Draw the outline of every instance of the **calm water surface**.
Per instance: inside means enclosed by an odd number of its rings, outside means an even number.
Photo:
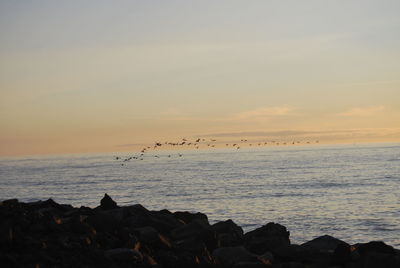
[[[106,191],[120,205],[140,203],[149,209],[159,210],[166,208],[172,211],[182,210],[199,211],[207,214],[212,222],[231,218],[247,231],[272,221],[285,225],[291,232],[292,243],[301,243],[326,233],[351,243],[379,240],[400,248],[400,144],[391,144],[279,147],[267,147],[259,149],[196,151],[182,151],[183,156],[179,157],[177,152],[157,152],[158,159],[151,152],[141,160],[134,160],[121,167],[121,162],[115,160],[115,156],[127,156],[120,153],[110,154],[7,158],[0,158],[0,199],[15,198],[25,201],[53,198],[56,202],[96,207]]]

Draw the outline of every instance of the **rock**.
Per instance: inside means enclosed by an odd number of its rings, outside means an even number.
[[[399,268],[400,266],[400,259],[395,257],[395,255],[376,252],[370,252],[366,254],[362,256],[362,257],[358,262],[359,267],[370,268],[380,267],[389,268]]]
[[[361,267],[371,268],[374,267],[383,267],[394,268],[400,267],[400,255],[398,255],[395,249],[381,241],[373,241],[363,244],[358,244],[354,245],[355,250],[354,254],[359,257],[357,259],[357,264]]]
[[[111,198],[106,192],[103,198],[102,197],[100,204],[101,202],[100,208],[104,210],[106,210],[118,208],[117,203],[111,199]]]
[[[187,224],[193,221],[194,220],[204,220],[208,221],[208,219],[207,215],[204,214],[199,212],[195,213],[188,212],[186,211],[182,212],[178,211],[179,212],[174,212],[173,215],[176,219],[180,220]]]
[[[208,249],[212,251],[216,246],[216,241],[215,237],[214,232],[208,222],[203,220],[194,220],[188,224],[187,224],[175,229],[170,233],[171,237],[178,246],[195,249],[203,248],[203,243]]]
[[[166,210],[162,210],[164,211],[152,211],[147,215],[149,216],[148,220],[149,220],[148,224],[158,230],[161,234],[168,235],[169,235],[171,231],[184,225],[183,224],[183,223],[178,220],[174,217],[172,213]]]
[[[337,246],[343,244],[349,246],[348,244],[343,241],[328,235],[324,235],[316,238],[301,245],[304,249],[309,249],[313,250],[331,252],[333,253]]]
[[[243,231],[241,227],[237,225],[231,220],[226,220],[228,221],[222,221],[215,224],[211,226],[215,233],[216,233],[218,242],[218,246],[222,247],[237,246],[242,245],[243,243]]]
[[[306,266],[301,263],[297,262],[286,262],[288,263],[283,263],[273,267],[282,268],[305,268],[310,266],[308,266]],[[311,266],[311,267],[315,267],[313,266]],[[330,267],[333,268],[335,267]],[[317,267],[319,267],[318,265]]]
[[[274,260],[274,257],[272,253],[270,252],[266,252],[263,254],[258,256],[258,259],[262,261],[264,263],[270,263],[272,264]]]
[[[123,248],[115,248],[117,249],[113,249],[107,250],[105,252],[105,256],[113,260],[120,262],[132,263],[137,263],[142,261],[143,259],[143,255],[138,251],[133,249]]]
[[[166,249],[171,248],[171,244],[169,240],[164,236],[158,233],[158,231],[154,228],[150,226],[145,226],[147,227],[143,227],[134,229],[135,235],[139,238],[140,242],[158,249],[162,248]]]
[[[212,254],[216,261],[221,264],[225,267],[230,267],[234,265],[235,264],[246,262],[251,262],[260,263],[260,261],[258,261],[257,256],[249,252],[248,250],[241,246],[237,247],[223,247],[215,249]]]
[[[4,200],[0,202],[0,206],[4,206],[13,207],[19,204],[19,203],[18,199],[7,199],[9,200]]]
[[[103,212],[99,212],[95,214],[87,217],[86,222],[91,226],[97,231],[104,232],[112,233],[115,230],[121,227],[122,223],[119,219],[113,216]]]
[[[232,268],[263,268],[272,267],[272,265],[268,265],[268,267],[266,264],[258,262],[238,262],[233,265]]]
[[[245,247],[251,252],[258,254],[262,254],[267,251],[273,252],[279,248],[290,245],[289,235],[290,235],[289,231],[284,226],[271,222],[259,228],[249,232],[244,235]]]
[[[35,210],[39,210],[47,208],[53,208],[58,210],[62,212],[65,212],[70,210],[74,208],[70,205],[66,204],[60,204],[56,203],[53,199],[49,199],[45,201],[39,201],[31,203],[27,203],[27,205],[30,209]]]
[[[203,213],[180,212],[172,213],[168,210],[150,211],[138,204],[126,207],[119,207],[105,194],[104,202],[95,209],[85,207],[77,208],[56,203],[52,199],[29,203],[21,203],[16,199],[6,200],[0,203],[0,263],[5,267],[88,267],[161,267],[165,268],[180,267],[190,268],[208,267],[229,268],[285,267],[289,268],[312,267],[343,267],[347,268],[376,267],[400,267],[400,251],[382,242],[375,241],[351,246],[341,240],[328,236],[319,237],[300,246],[290,244],[289,233],[283,225],[271,223],[245,234],[242,229],[230,220],[219,222],[211,226]]]
[[[352,260],[351,246],[349,244],[345,243],[339,243],[335,249],[332,258],[332,264],[341,265],[342,265]]]
[[[384,242],[380,241],[373,241],[363,244],[357,244],[353,246],[356,248],[356,249],[361,255],[364,254],[372,252],[382,253],[389,254],[395,254],[395,251],[393,247],[385,244]]]
[[[175,253],[170,250],[159,250],[157,254],[157,259],[163,266],[168,267],[172,267],[170,268],[177,267],[182,267],[180,266],[179,265],[179,258]]]

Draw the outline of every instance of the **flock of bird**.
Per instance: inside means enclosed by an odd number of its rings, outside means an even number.
[[[152,151],[156,151],[162,147],[166,149],[171,149],[177,147],[188,149],[194,149],[215,148],[217,144],[218,147],[235,148],[237,151],[243,147],[261,146],[276,145],[297,145],[304,144],[319,143],[319,141],[317,140],[313,142],[309,141],[301,142],[303,141],[294,141],[287,142],[277,141],[273,140],[260,142],[261,141],[254,142],[250,142],[246,139],[240,139],[240,141],[227,143],[219,142],[215,139],[198,138],[191,140],[183,138],[177,142],[171,142],[167,141],[163,142],[156,142],[151,146],[147,146],[143,147],[137,155],[125,157],[117,156],[116,155],[115,160],[123,162],[120,164],[123,165],[132,160],[143,160],[147,157],[151,157],[155,158],[166,157],[170,158],[173,157],[181,157],[184,155],[182,153],[172,154],[153,155],[149,155],[148,152]]]

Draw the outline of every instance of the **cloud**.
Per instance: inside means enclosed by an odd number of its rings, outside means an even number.
[[[252,110],[246,111],[236,114],[236,119],[262,119],[271,117],[289,115],[295,109],[290,107],[284,106],[281,107],[265,107]]]
[[[366,130],[349,129],[344,130],[322,130],[318,131],[306,130],[291,130],[269,131],[258,131],[236,132],[216,133],[212,133],[204,135],[199,136],[206,137],[260,137],[264,136],[265,137],[289,136],[294,136],[315,135],[338,134],[342,134],[355,133],[360,131],[364,131]]]
[[[310,134],[318,133],[319,132],[307,131],[288,130],[285,130],[281,131],[259,131],[239,132],[215,133],[211,134],[201,135],[199,136],[206,137],[248,137],[275,136],[294,136]]]
[[[345,112],[341,113],[340,113],[337,115],[344,116],[370,116],[375,115],[380,112],[384,110],[386,108],[382,105],[378,105],[380,106],[361,107],[356,107],[349,110]]]

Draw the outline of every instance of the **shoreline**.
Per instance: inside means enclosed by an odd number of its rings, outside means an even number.
[[[271,222],[253,230],[246,232],[231,219],[210,224],[207,215],[200,212],[171,212],[167,210],[151,211],[138,204],[119,207],[106,193],[99,206],[92,208],[82,206],[78,208],[67,204],[58,204],[51,199],[28,203],[20,202],[16,199],[3,200],[0,204],[0,237],[1,253],[0,260],[4,267],[176,267],[342,267],[400,267],[400,251],[381,241],[373,241],[366,243],[349,244],[336,238],[323,234],[319,237],[299,245],[290,243],[290,233],[285,226]]]

